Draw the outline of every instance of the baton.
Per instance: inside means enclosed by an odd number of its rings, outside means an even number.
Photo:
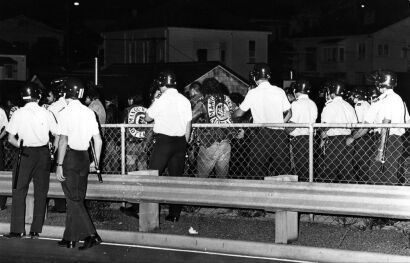
[[[20,165],[23,152],[23,140],[20,140],[20,144],[18,153],[17,164],[14,179],[13,177],[12,188],[14,190],[16,189],[19,173]]]
[[[93,143],[90,140],[91,149],[93,156],[96,169],[96,171],[99,183],[103,183],[103,178],[102,180],[101,172],[99,166],[99,164],[97,160],[95,151]]]

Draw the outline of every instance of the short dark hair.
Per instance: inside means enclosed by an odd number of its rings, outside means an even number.
[[[189,87],[189,90],[194,89],[201,91],[201,86],[202,86],[200,82],[199,81],[195,81],[191,83]]]
[[[91,99],[99,99],[100,97],[99,91],[95,88],[89,88],[88,93],[87,91],[87,96]]]

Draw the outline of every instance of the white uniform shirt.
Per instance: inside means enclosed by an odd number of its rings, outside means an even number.
[[[4,128],[8,125],[8,121],[7,116],[4,110],[5,109],[0,108],[0,134],[2,129],[3,129],[4,126]]]
[[[23,107],[14,112],[7,126],[6,130],[9,134],[14,135],[18,135],[19,139],[24,140],[23,146],[32,147],[45,146],[49,141],[49,132],[56,133],[57,131],[56,121],[55,120],[51,113],[42,107],[41,107],[35,102],[29,102]]]
[[[338,124],[353,123],[357,123],[357,119],[355,111],[353,107],[349,103],[345,101],[340,96],[336,96],[333,100],[326,104],[322,112],[321,117],[321,123],[334,123]],[[327,136],[350,135],[351,133],[351,129],[333,128],[326,132]]]
[[[379,100],[371,105],[366,115],[365,120],[367,123],[378,124],[383,123],[383,119],[387,119],[391,121],[391,123],[398,124],[402,124],[406,123],[409,119],[409,114],[407,108],[404,103],[400,96],[391,89],[389,89],[379,97]],[[405,128],[390,128],[390,135],[395,135],[402,136],[405,132]],[[377,132],[380,132],[380,129],[376,129]]]
[[[242,111],[247,112],[250,108],[252,115],[254,123],[284,123],[283,114],[286,111],[290,109],[290,104],[285,93],[281,88],[274,86],[270,85],[268,81],[260,83],[256,88],[249,90],[244,100],[239,107]]]
[[[316,104],[306,94],[302,94],[291,104],[292,116],[289,122],[298,123],[315,123],[318,115],[318,110]],[[295,136],[305,135],[309,135],[309,128],[297,128],[291,132],[290,135]]]
[[[99,133],[98,125],[95,113],[90,109],[77,100],[73,100],[60,112],[58,122],[58,134],[68,136],[68,146],[75,150],[84,151],[89,148],[89,143],[93,135],[98,135]]]
[[[359,123],[363,123],[367,112],[370,106],[370,104],[366,101],[362,101],[362,100],[357,103],[356,103],[354,107],[357,117]]]
[[[58,120],[58,116],[61,111],[67,106],[67,104],[63,96],[56,101],[54,102],[49,106],[48,106],[47,110],[48,110],[53,113],[54,117]]]
[[[179,93],[176,89],[172,88],[168,88],[161,96],[160,98],[156,99],[147,111],[148,116],[155,120],[153,131],[156,133],[164,134],[170,136],[181,136],[185,135],[188,122],[192,120],[192,116],[191,105],[188,99]]]

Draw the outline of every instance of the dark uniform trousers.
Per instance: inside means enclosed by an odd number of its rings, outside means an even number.
[[[291,170],[290,161],[289,140],[285,130],[265,128],[262,128],[255,133],[251,143],[250,164],[252,167],[254,179],[263,179],[265,176],[289,174]]]
[[[156,139],[150,160],[149,169],[154,170],[158,170],[160,176],[164,171],[167,167],[169,176],[177,177],[181,177],[183,175],[185,159],[185,154],[187,146],[185,136],[169,136],[162,134],[156,134]],[[179,217],[181,212],[182,206],[180,205],[169,205],[169,215],[172,217]]]
[[[325,181],[346,183],[353,181],[353,169],[352,160],[354,151],[354,147],[351,145],[346,147],[346,139],[350,136],[344,135],[340,135],[336,136],[328,136],[327,141],[326,150],[324,158],[325,171],[324,175],[328,176]]]
[[[30,182],[33,178],[34,190],[34,203],[33,220],[31,226],[31,231],[41,233],[44,221],[46,208],[46,201],[49,188],[50,174],[50,169],[51,161],[48,146],[44,146],[40,147],[24,147],[20,165],[18,179],[16,188],[12,193],[12,202],[11,223],[10,232],[19,233],[25,232],[25,210],[26,206],[25,201]],[[13,180],[16,175],[16,165],[13,170]]]
[[[85,206],[84,201],[86,195],[88,175],[89,167],[90,163],[89,156],[87,151],[79,151],[71,149],[68,149],[63,162],[63,174],[67,179],[61,183],[63,191],[65,195],[67,203],[67,209],[65,230],[64,232],[63,239],[69,241],[78,241],[96,233],[96,231],[91,219]]]
[[[372,163],[372,159],[376,150],[373,137],[371,134],[367,134],[355,140],[354,146],[355,150],[354,155],[353,162],[354,173],[356,177],[355,180],[360,183],[368,183],[370,175],[370,167]]]
[[[377,152],[380,140],[380,134],[379,138],[375,140],[377,142],[374,153],[372,159],[370,179],[369,182],[379,184],[396,184],[399,182],[398,177],[398,172],[401,164],[403,149],[403,143],[401,137],[397,135],[390,135],[387,141],[385,152],[385,158],[384,169],[380,162],[376,162],[375,159]]]
[[[4,159],[5,157],[4,150],[5,152],[4,145],[4,141],[2,140],[0,140],[0,171],[3,171],[5,167],[5,163]],[[7,200],[7,196],[0,196],[0,209],[6,205]]]
[[[307,182],[309,181],[309,136],[307,135],[301,135],[299,136],[291,137],[292,148],[292,152],[294,161],[295,169],[295,174],[298,175],[298,181]]]

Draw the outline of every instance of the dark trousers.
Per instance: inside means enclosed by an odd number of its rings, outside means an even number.
[[[70,241],[77,241],[82,240],[91,235],[95,234],[96,230],[85,206],[84,201],[86,195],[88,175],[89,167],[90,163],[89,156],[87,151],[78,151],[69,149],[66,153],[63,163],[63,174],[67,179],[61,183],[63,191],[65,195],[67,203],[67,210],[64,235],[63,234],[63,239]]]
[[[34,202],[33,221],[31,225],[31,231],[36,232],[42,232],[46,208],[46,201],[49,188],[50,172],[50,168],[51,162],[48,147],[44,146],[45,147],[24,147],[23,154],[21,160],[16,189],[12,191],[12,207],[10,232],[21,233],[25,232],[25,212],[26,206],[25,201],[29,186],[32,179],[34,184]],[[13,170],[13,180],[16,175],[16,165]]]
[[[187,146],[185,136],[178,137],[174,136],[169,136],[162,134],[157,134],[156,137],[156,142],[155,142],[150,160],[149,169],[154,170],[158,170],[160,176],[164,171],[167,167],[169,176],[178,177],[182,177],[184,169],[185,154]],[[169,215],[172,217],[179,217],[181,212],[182,206],[180,205],[169,205]]]
[[[307,182],[309,181],[309,136],[305,135],[301,135],[301,136],[292,137],[291,141],[292,147],[292,152],[294,161],[295,169],[295,174],[298,175],[298,181]]]
[[[346,147],[346,139],[349,137],[346,135],[341,135],[337,136],[328,136],[324,159],[325,169],[324,175],[326,176],[325,181],[336,182],[349,182],[353,181],[353,177],[352,170],[353,166],[352,163],[353,153],[354,149],[352,145]]]
[[[356,178],[355,180],[360,183],[366,183],[369,181],[370,173],[370,168],[374,152],[376,151],[374,141],[372,135],[367,134],[355,140],[354,146],[355,150],[354,154],[353,163],[354,173]]]
[[[401,137],[396,135],[392,135],[388,137],[385,153],[385,162],[383,166],[380,162],[375,162],[375,157],[377,153],[377,149],[379,145],[380,139],[380,135],[376,142],[375,150],[372,159],[370,179],[369,181],[370,183],[385,184],[396,184],[399,182],[398,177],[398,171],[400,167],[402,158],[401,158],[403,151],[403,143]]]
[[[291,169],[290,166],[290,160],[289,141],[285,130],[281,130],[265,128],[261,128],[258,132],[255,133],[250,146],[251,150],[250,164],[252,167],[254,179],[261,179],[266,176],[289,174]]]
[[[4,171],[5,166],[4,163],[4,144],[3,140],[0,140],[0,171]],[[0,196],[0,209],[6,205],[7,200],[7,196]]]

